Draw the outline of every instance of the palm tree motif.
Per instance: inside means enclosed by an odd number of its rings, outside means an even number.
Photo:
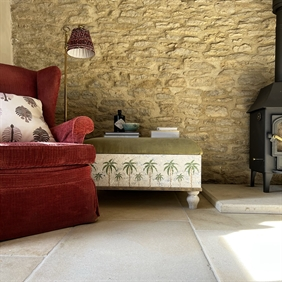
[[[32,114],[28,109],[23,106],[18,106],[20,107],[17,107],[15,111],[17,115],[18,115],[22,118],[20,119],[24,119],[26,121],[24,122],[30,123],[28,122],[32,120]]]
[[[9,97],[8,97],[6,93],[1,93],[4,95],[0,98],[3,100],[7,102],[7,101],[12,99],[10,94]]]
[[[110,180],[111,174],[114,168],[115,172],[117,170],[115,165],[118,164],[112,159],[111,159],[107,162],[102,163],[104,164],[104,165],[102,169],[104,171],[105,169],[105,171],[108,176],[108,186],[111,186],[111,184]]]
[[[24,97],[24,100],[33,108],[37,107],[37,105],[33,98],[29,97]]]
[[[177,163],[176,165],[172,159],[169,163],[165,163],[164,171],[167,171],[167,175],[169,175],[170,179],[170,188],[172,185],[172,176],[174,172],[174,171],[178,171],[177,166],[176,168]]]
[[[120,184],[120,180],[122,179],[122,175],[120,172],[115,175],[115,179],[118,183],[118,187]]]
[[[95,174],[94,175],[94,180],[97,181],[97,185],[99,185],[99,182],[102,178],[103,180],[103,174],[101,173],[97,173]]]
[[[135,179],[138,183],[138,186],[140,186],[140,182],[143,178],[142,174],[140,173],[139,173],[135,175]]]
[[[33,136],[34,140],[32,141],[37,142],[48,142],[50,140],[50,136],[49,135],[45,130],[40,127],[38,128],[37,129],[33,131]]]
[[[157,170],[155,166],[158,163],[153,162],[153,160],[152,158],[149,162],[145,162],[144,164],[145,166],[143,170],[144,171],[146,171],[146,173],[149,177],[149,187],[151,187],[151,182],[152,174],[155,168],[156,172]]]
[[[2,140],[5,142],[19,142],[21,140],[22,136],[22,134],[19,128],[15,127],[12,123],[10,126],[10,127],[5,128],[3,132],[2,133]]]
[[[183,181],[184,177],[185,176],[181,173],[182,174],[178,174],[176,177],[176,179],[179,183],[179,187],[181,187],[181,182]]]
[[[155,180],[157,180],[159,185],[159,187],[161,182],[164,178],[163,175],[160,173],[159,172],[156,176]]]
[[[124,167],[123,166],[123,170],[125,170],[127,175],[129,176],[129,188],[131,185],[131,174],[133,173],[133,169],[135,169],[137,171],[136,167],[135,166],[136,162],[133,162],[132,158],[129,162],[127,162],[123,163]]]
[[[96,165],[95,167],[96,162],[93,164],[91,164],[91,167],[96,171],[97,170]]]
[[[191,186],[192,188],[192,175],[196,172],[194,171],[198,171],[200,170],[196,167],[200,164],[194,162],[196,161],[192,160],[190,163],[186,163],[185,166],[185,172],[186,170],[189,176],[190,176],[190,180]]]

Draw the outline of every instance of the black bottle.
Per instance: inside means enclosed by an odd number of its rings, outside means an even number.
[[[118,110],[118,114],[114,116],[114,132],[124,132],[124,128],[120,125],[117,123],[116,125],[116,122],[120,121],[123,122],[121,121],[125,122],[125,117],[126,116],[122,115],[122,111],[120,110]]]

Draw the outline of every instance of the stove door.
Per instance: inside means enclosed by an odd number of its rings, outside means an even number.
[[[276,156],[277,157],[281,156],[282,158],[282,140],[281,142],[282,134],[282,116],[280,115],[273,115],[272,118],[273,121],[272,126],[272,136],[274,136],[272,139],[272,156]]]

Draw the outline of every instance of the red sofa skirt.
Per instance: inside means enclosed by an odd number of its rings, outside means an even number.
[[[55,144],[50,146],[42,145],[23,145],[24,149],[12,144],[8,146],[2,144],[0,147],[0,241],[7,240],[73,226],[81,224],[95,222],[99,214],[98,200],[96,188],[91,176],[91,166],[88,164],[95,161],[95,151],[93,146],[65,144],[65,146]],[[13,150],[19,150],[13,154],[8,154]],[[12,155],[17,157],[9,157]]]
[[[75,166],[71,168],[62,167],[51,170],[43,171],[37,173],[33,170],[29,171],[11,171],[7,174],[0,173],[0,240],[4,240],[16,238],[40,233],[81,224],[94,222],[99,215],[98,206],[98,200],[95,185],[92,179],[89,177],[91,166],[85,165],[83,166]],[[12,176],[17,173],[17,178]]]

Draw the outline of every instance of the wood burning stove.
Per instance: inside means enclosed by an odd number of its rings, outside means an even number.
[[[251,186],[254,186],[256,172],[259,172],[263,174],[263,192],[269,192],[270,182],[274,173],[282,174],[282,0],[273,0],[273,13],[276,14],[276,37],[275,60],[275,82],[261,89],[256,100],[247,112],[250,113],[250,153],[249,166],[251,170]]]

